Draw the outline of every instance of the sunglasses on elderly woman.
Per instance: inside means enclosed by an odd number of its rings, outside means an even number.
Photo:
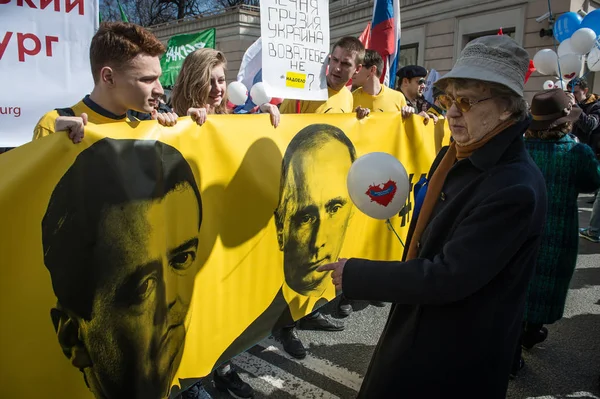
[[[454,102],[458,109],[462,112],[468,112],[471,108],[473,106],[477,104],[488,100],[493,97],[490,97],[478,100],[474,100],[464,97],[458,97],[454,98],[447,94],[443,94],[438,97],[439,103],[444,110],[449,110]]]

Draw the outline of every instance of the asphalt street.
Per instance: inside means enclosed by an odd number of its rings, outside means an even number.
[[[362,303],[355,303],[355,312],[344,320],[346,327],[344,331],[332,333],[307,331],[299,331],[299,335],[308,348],[308,358],[299,361],[288,356],[273,338],[268,339],[233,360],[242,377],[254,387],[257,398],[334,398],[349,399],[355,397],[388,314],[389,306],[378,308]],[[507,398],[516,399],[600,398],[600,245],[580,239],[580,251],[576,271],[572,280],[564,319],[548,327],[550,336],[543,344],[529,351],[524,351],[525,367],[516,379],[510,382]],[[580,211],[580,225],[587,226],[591,212],[590,196],[582,196],[579,201]],[[205,381],[207,389],[215,399],[225,398],[229,396],[214,390],[208,377]],[[336,317],[334,301],[323,308],[323,312]]]

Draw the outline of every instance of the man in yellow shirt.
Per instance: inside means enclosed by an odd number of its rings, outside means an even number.
[[[354,107],[366,108],[373,112],[396,112],[401,111],[404,117],[408,117],[414,113],[413,108],[408,107],[404,95],[400,92],[384,86],[380,83],[380,79],[383,69],[383,60],[378,52],[374,50],[366,49],[365,56],[362,69],[353,77],[353,97]]]
[[[325,101],[299,100],[285,99],[280,107],[280,114],[305,113],[352,113],[354,109],[352,94],[346,85],[351,78],[361,69],[365,53],[364,45],[356,37],[344,37],[339,40],[334,45],[328,61],[329,70],[326,78],[328,87],[329,98]]]
[[[159,78],[161,74],[160,57],[165,51],[164,45],[149,31],[135,24],[119,22],[102,23],[92,40],[90,50],[90,61],[94,84],[92,92],[72,107],[50,111],[41,118],[34,130],[33,140],[38,139],[57,131],[67,130],[71,139],[75,143],[82,141],[84,126],[88,123],[100,124],[138,119],[127,115],[130,110],[151,114],[163,125],[171,126],[176,123],[177,115],[173,113],[157,113],[156,109],[159,104],[159,99],[164,93]]]

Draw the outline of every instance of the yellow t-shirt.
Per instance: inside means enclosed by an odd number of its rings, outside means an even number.
[[[391,89],[382,85],[380,93],[374,96],[365,92],[361,86],[352,93],[353,97],[353,102],[354,108],[358,107],[367,108],[374,112],[396,112],[401,111],[402,107],[407,105],[405,97],[401,92]]]
[[[90,99],[88,95],[81,101],[71,107],[75,116],[79,116],[83,113],[88,114],[88,123],[99,124],[118,122],[125,121],[130,121],[127,114],[121,115],[116,115],[104,109]],[[37,124],[34,129],[33,140],[35,140],[47,136],[55,132],[55,122],[59,114],[57,110],[52,110],[44,115]]]
[[[328,92],[329,98],[325,101],[292,100],[290,98],[283,101],[279,109],[281,114],[291,114],[296,113],[296,105],[297,101],[300,101],[300,113],[304,114],[309,113],[351,113],[354,111],[352,94],[347,87],[343,87],[340,91],[336,91],[328,87]]]
[[[444,117],[444,116],[443,112],[440,112],[440,111],[437,107],[432,105],[427,111],[427,113],[431,113],[439,117]]]

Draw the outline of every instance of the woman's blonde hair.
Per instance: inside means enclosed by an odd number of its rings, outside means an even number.
[[[175,112],[181,116],[186,115],[187,111],[190,107],[199,108],[205,107],[208,102],[209,96],[211,89],[211,78],[212,70],[218,66],[223,66],[224,71],[226,69],[227,61],[223,53],[213,49],[204,48],[196,50],[188,55],[184,61],[172,93],[172,105]],[[229,113],[227,106],[227,95],[226,91],[221,104],[215,108],[211,108],[210,113],[221,114]]]

